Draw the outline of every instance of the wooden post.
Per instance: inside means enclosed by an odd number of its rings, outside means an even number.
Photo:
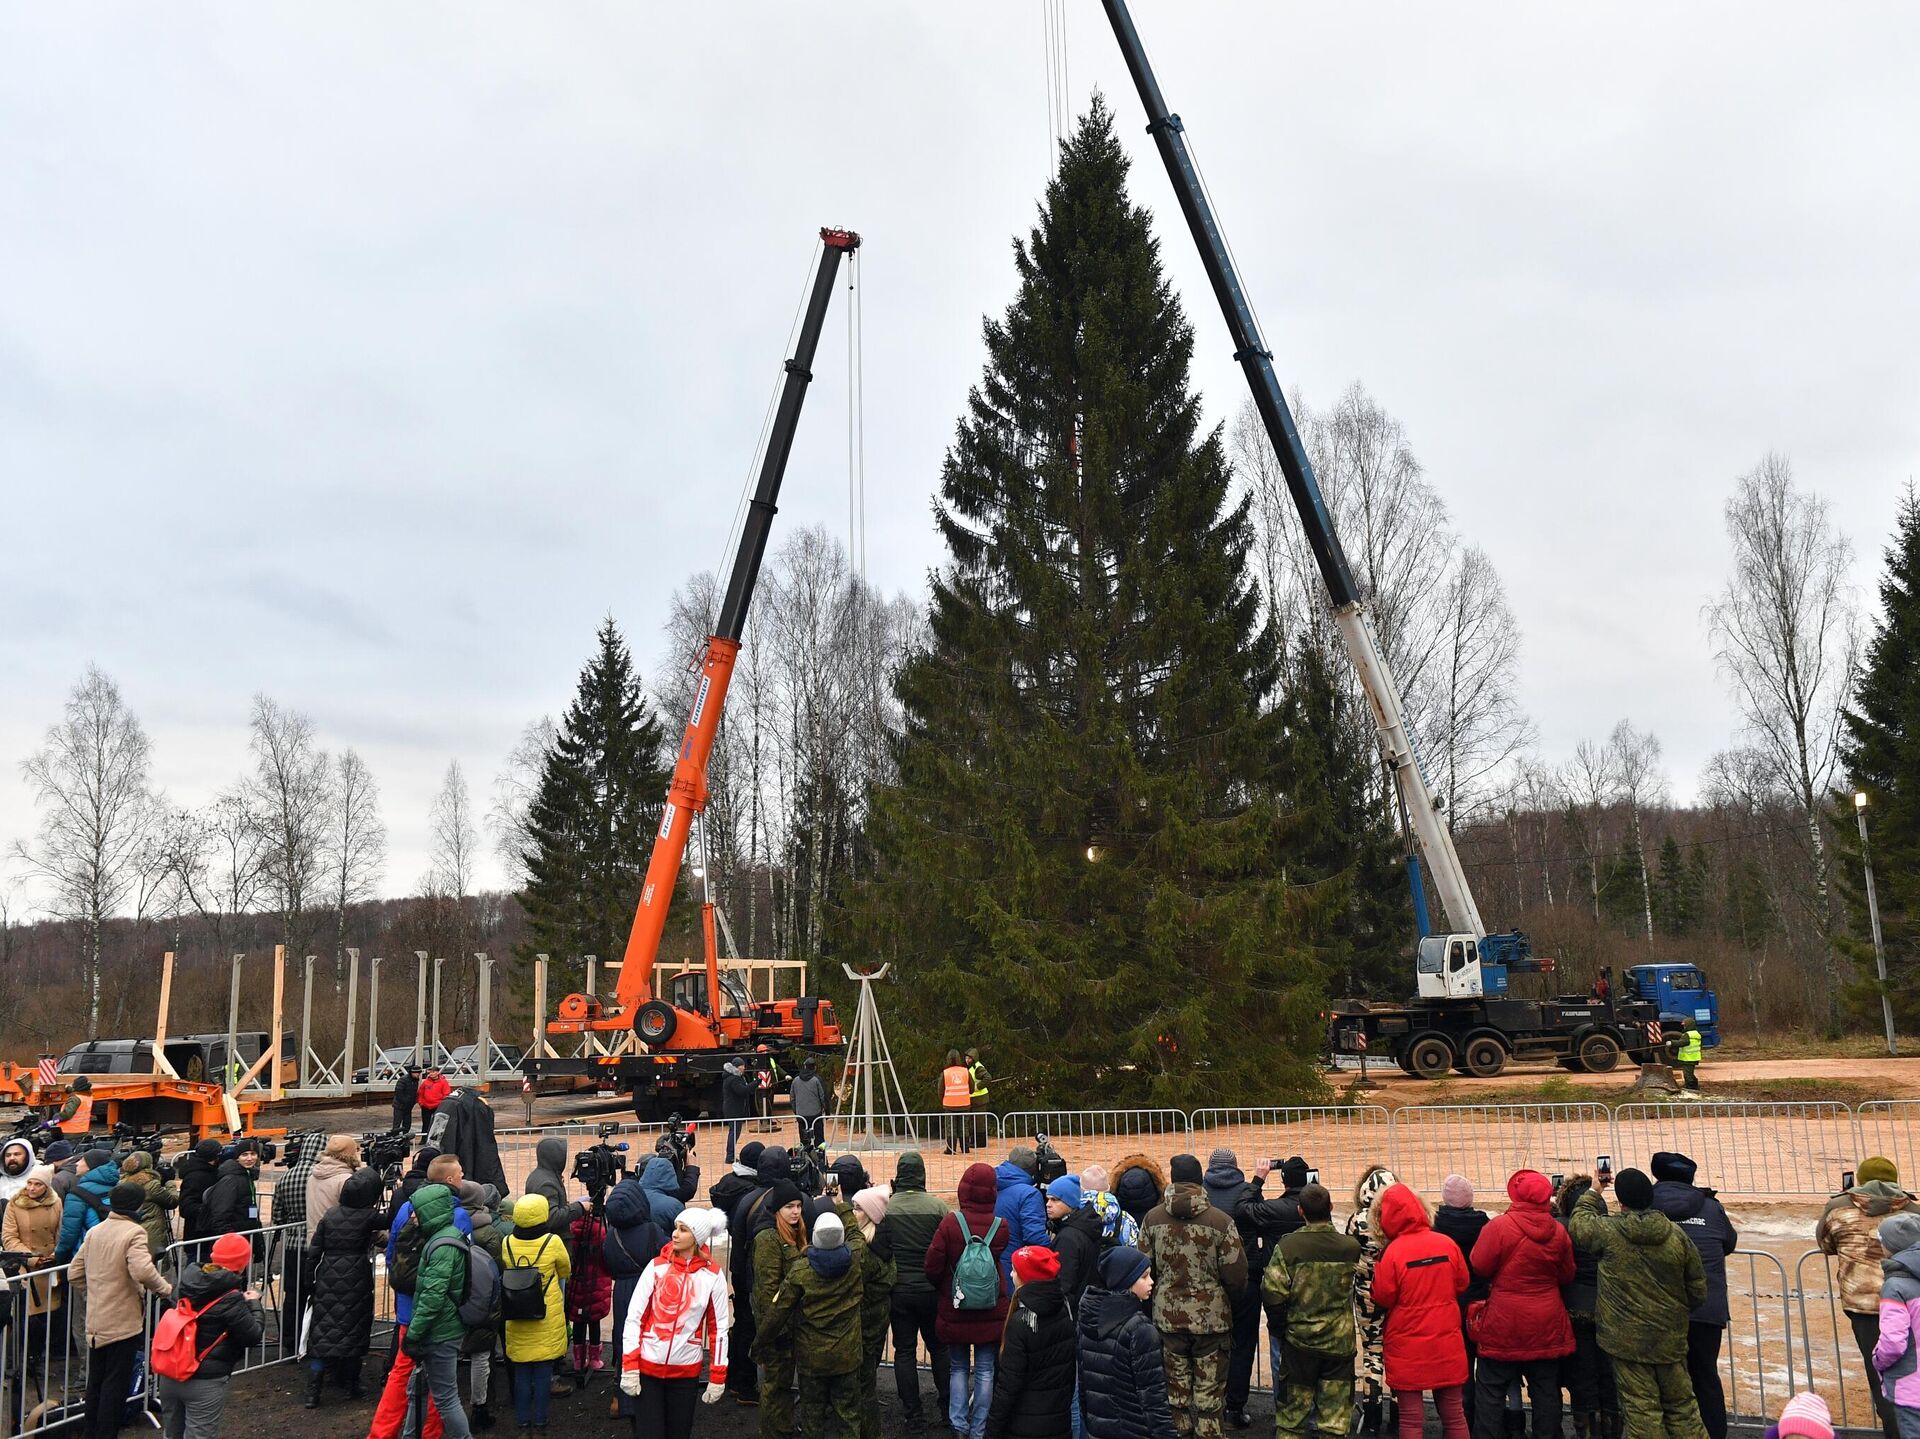
[[[557,1057],[546,1035],[546,1015],[549,956],[543,951],[534,955],[533,964],[534,998],[533,1009],[533,1034],[529,1052],[539,1057]]]
[[[317,956],[309,955],[305,957],[304,976],[303,1019],[299,1041],[300,1051],[298,1058],[298,1082],[302,1090],[310,1087],[311,1028],[314,968]]]
[[[370,991],[368,1028],[369,1058],[368,1070],[370,1087],[378,1082],[374,1072],[378,1061],[378,1040],[380,973],[383,957],[376,956],[371,959]]]
[[[153,1055],[156,1074],[165,1074],[177,1079],[181,1077],[164,1053],[167,1040],[171,987],[173,976],[175,957],[173,950],[163,953],[162,969],[153,1048]]]
[[[415,950],[418,963],[418,989],[416,1007],[416,1023],[413,1050],[413,1062],[419,1064],[424,1068],[427,1062],[426,1051],[426,1019],[427,979],[429,960],[427,952],[423,950]]]
[[[244,953],[234,953],[231,964],[229,1015],[225,1058],[218,1081],[229,1093],[237,1093],[240,1082],[235,1069],[237,1061],[237,1026],[240,992],[240,979]]]
[[[349,960],[348,1001],[344,1042],[341,1054],[341,1066],[339,1081],[343,1088],[351,1090],[352,1057],[356,1030],[355,1019],[357,1004],[357,985],[360,957],[359,949],[350,947],[346,950]]]
[[[476,1006],[476,1059],[478,1083],[484,1088],[491,1070],[490,1001],[492,961],[485,952],[476,952],[474,956],[478,966]]]
[[[274,953],[272,1012],[272,1028],[270,1037],[271,1071],[267,1087],[269,1098],[277,1101],[284,1097],[280,1074],[282,1059],[282,1038],[285,966],[285,945],[276,945]]]

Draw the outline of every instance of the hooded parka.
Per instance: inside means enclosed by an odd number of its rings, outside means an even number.
[[[1478,1354],[1486,1359],[1507,1362],[1524,1362],[1570,1354],[1576,1346],[1561,1289],[1576,1276],[1571,1237],[1550,1213],[1551,1184],[1544,1174],[1522,1169],[1508,1181],[1509,1210],[1488,1222],[1469,1256],[1473,1274],[1488,1283],[1488,1297],[1477,1341]]]
[[[1390,1389],[1426,1391],[1463,1385],[1467,1378],[1467,1363],[1457,1298],[1469,1286],[1469,1268],[1455,1243],[1432,1229],[1424,1204],[1410,1188],[1396,1183],[1381,1195],[1378,1207],[1380,1226],[1388,1242],[1372,1277],[1372,1298],[1386,1313],[1383,1344],[1385,1379]]]

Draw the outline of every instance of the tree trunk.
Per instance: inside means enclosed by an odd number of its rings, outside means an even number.
[[[1650,947],[1653,941],[1654,931],[1651,898],[1650,878],[1642,832],[1640,811],[1637,804],[1631,807],[1634,843],[1641,871],[1646,937]]]

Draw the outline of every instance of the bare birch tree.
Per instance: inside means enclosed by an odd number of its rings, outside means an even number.
[[[1831,867],[1823,830],[1829,792],[1838,760],[1841,717],[1859,661],[1857,614],[1848,580],[1852,547],[1833,525],[1825,500],[1796,489],[1787,457],[1772,452],[1740,480],[1724,514],[1734,562],[1728,586],[1706,612],[1719,661],[1728,678],[1756,750],[1765,757],[1775,782],[1801,805],[1812,885],[1801,901],[1819,925],[1827,994],[1827,1028],[1838,1032],[1840,983],[1831,899]]]
[[[1617,791],[1615,759],[1610,746],[1584,739],[1577,743],[1574,754],[1561,773],[1561,787],[1567,798],[1567,807],[1588,873],[1592,912],[1596,923],[1600,918],[1600,864],[1605,851],[1603,824],[1606,811],[1614,804]]]
[[[115,683],[96,666],[90,665],[67,699],[62,719],[47,730],[43,748],[20,765],[42,811],[38,836],[32,845],[18,844],[15,853],[48,890],[47,910],[76,924],[88,991],[88,1035],[99,1034],[103,936],[107,921],[120,910],[138,881],[155,812],[150,785],[151,746],[142,726],[124,703]]]
[[[315,903],[324,891],[326,847],[334,802],[331,766],[326,752],[317,747],[311,718],[300,712],[284,708],[262,693],[253,698],[250,745],[256,770],[244,784],[245,805],[261,836],[260,872],[265,893],[281,916],[282,941],[290,955],[300,956],[310,930]]]
[[[230,951],[235,937],[229,926],[254,909],[263,889],[264,831],[249,809],[243,787],[234,788],[200,811],[176,810],[166,824],[168,856],[187,904],[200,916],[211,937],[211,954],[222,958]]]
[[[1618,723],[1608,740],[1612,771],[1620,797],[1628,809],[1631,838],[1639,865],[1646,936],[1651,945],[1654,935],[1650,874],[1643,832],[1643,811],[1664,801],[1667,789],[1666,781],[1660,770],[1661,746],[1655,734],[1636,730],[1625,718]]]
[[[494,780],[486,826],[512,889],[523,889],[529,880],[528,858],[538,847],[529,825],[529,816],[547,759],[559,735],[552,717],[544,715],[525,726]]]
[[[1519,635],[1497,570],[1478,546],[1462,549],[1446,586],[1433,718],[1434,748],[1430,762],[1438,773],[1450,829],[1471,821],[1496,797],[1492,782],[1532,740],[1535,729],[1518,702]]]
[[[472,814],[471,794],[459,760],[449,762],[442,786],[433,803],[430,818],[434,877],[437,887],[457,900],[464,901],[473,889],[479,841]]]
[[[345,984],[345,938],[348,906],[374,896],[385,863],[387,835],[380,813],[378,787],[365,761],[350,747],[339,755],[335,768],[332,807],[328,820],[325,851],[329,887],[335,911],[334,963],[336,992]]]

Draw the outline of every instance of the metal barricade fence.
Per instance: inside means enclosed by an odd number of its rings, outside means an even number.
[[[1617,1148],[1642,1165],[1650,1154],[1662,1150],[1683,1152],[1698,1164],[1698,1182],[1730,1195],[1812,1199],[1829,1196],[1840,1169],[1851,1167],[1858,1140],[1853,1111],[1844,1103],[1827,1101],[1796,1103],[1733,1101],[1622,1104],[1613,1112]]]
[[[1204,1160],[1206,1151],[1218,1147],[1233,1149],[1242,1170],[1250,1179],[1260,1159],[1272,1159],[1276,1171],[1283,1159],[1297,1154],[1319,1173],[1320,1181],[1337,1194],[1350,1191],[1370,1165],[1387,1162],[1390,1156],[1392,1117],[1382,1106],[1358,1105],[1281,1108],[1221,1108],[1193,1110],[1188,1118],[1191,1143]],[[1279,1193],[1277,1180],[1269,1196]]]
[[[1796,1321],[1795,1374],[1801,1386],[1813,1389],[1827,1399],[1836,1427],[1869,1430],[1879,1427],[1868,1379],[1867,1362],[1857,1344],[1850,1319],[1842,1307],[1832,1258],[1816,1248],[1801,1254],[1795,1262],[1792,1287]],[[1873,1319],[1873,1330],[1877,1335],[1877,1314]]]
[[[876,1164],[874,1156],[918,1152],[925,1166],[927,1191],[951,1199],[966,1167],[976,1161],[994,1165],[1006,1157],[1001,1119],[988,1111],[966,1111],[875,1117],[870,1127],[863,1116],[835,1116],[828,1119],[825,1130],[826,1145],[830,1154],[849,1152],[861,1155],[878,1179],[891,1180],[893,1164]]]
[[[1720,1363],[1728,1414],[1733,1420],[1767,1426],[1800,1384],[1796,1384],[1792,1338],[1791,1301],[1785,1268],[1774,1255],[1761,1251],[1738,1251],[1725,1257],[1730,1321],[1724,1334]]]
[[[1920,1173],[1920,1100],[1876,1100],[1860,1103],[1855,1110],[1857,1137],[1856,1153],[1843,1167],[1853,1169],[1858,1158],[1878,1154],[1893,1160],[1903,1174]]]
[[[1616,1139],[1606,1107],[1591,1103],[1542,1104],[1409,1106],[1394,1111],[1390,1126],[1390,1148],[1379,1160],[1388,1163],[1400,1180],[1427,1195],[1435,1195],[1448,1174],[1462,1174],[1478,1189],[1502,1196],[1508,1179],[1517,1169],[1529,1168],[1548,1173],[1591,1172],[1601,1154],[1613,1154]]]

